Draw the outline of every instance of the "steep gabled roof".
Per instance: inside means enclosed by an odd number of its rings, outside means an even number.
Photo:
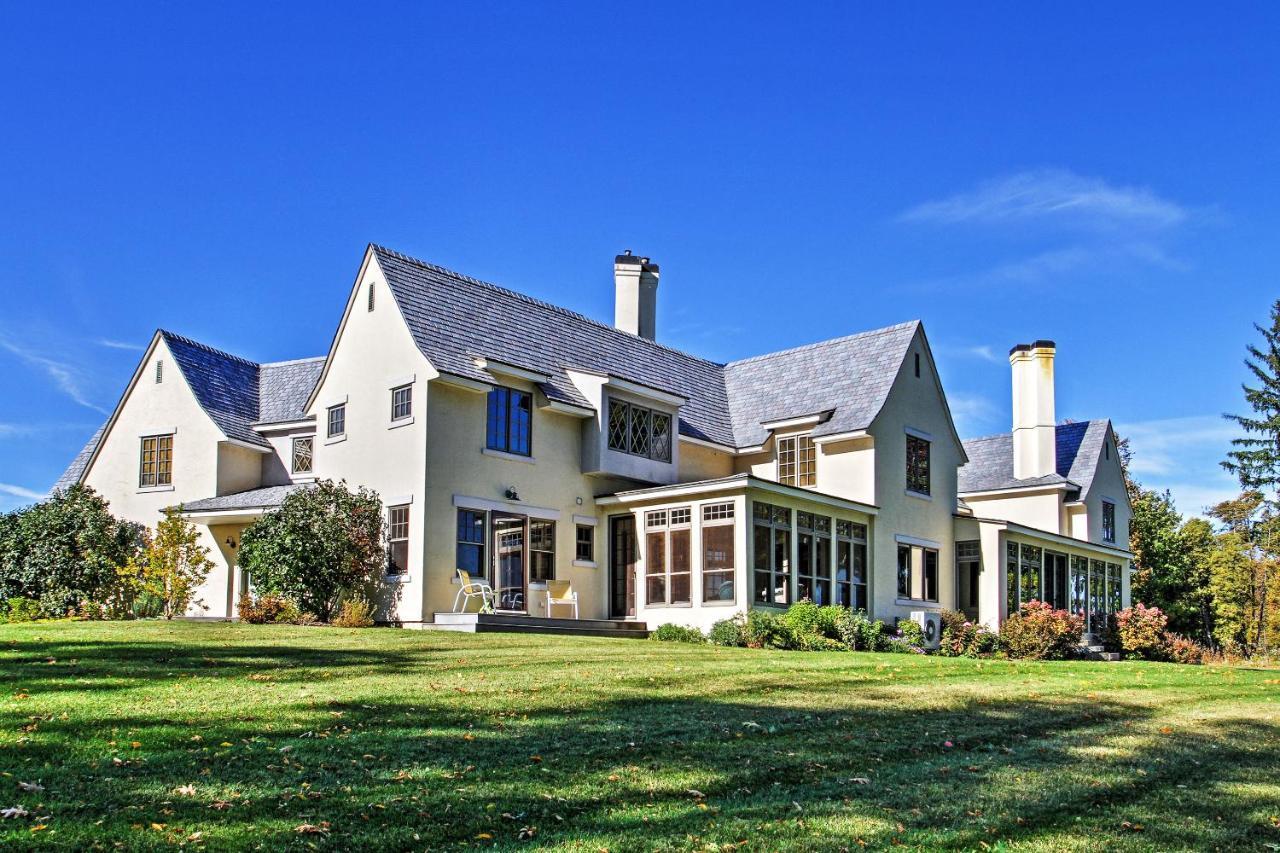
[[[53,490],[65,489],[79,482],[99,444],[106,429],[106,422],[97,428],[80,452],[76,455],[66,469],[53,486]]]
[[[312,358],[259,364],[259,392],[258,423],[277,423],[298,420],[304,417],[306,402],[319,377],[326,359],[322,356]]]
[[[1110,424],[1107,419],[1059,424],[1055,427],[1056,455],[1055,473],[1038,478],[1015,479],[1013,475],[1013,441],[1011,432],[967,440],[963,443],[970,461],[958,470],[958,491],[962,494],[986,491],[1056,485],[1065,485],[1079,491],[1082,498],[1088,495]]]
[[[259,402],[259,365],[250,361],[162,329],[160,334],[200,405],[227,438],[268,449],[271,445],[249,425],[258,420]]]

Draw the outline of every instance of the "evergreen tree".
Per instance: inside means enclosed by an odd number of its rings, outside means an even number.
[[[1225,415],[1229,419],[1240,425],[1246,434],[1233,440],[1233,450],[1229,451],[1222,466],[1236,475],[1244,489],[1262,491],[1274,506],[1280,486],[1280,299],[1271,306],[1271,323],[1269,329],[1255,323],[1255,327],[1263,338],[1263,346],[1251,344],[1247,347],[1248,355],[1244,363],[1256,381],[1255,385],[1242,384],[1246,402],[1252,411],[1252,415]]]

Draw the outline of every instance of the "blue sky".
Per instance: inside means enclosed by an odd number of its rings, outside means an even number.
[[[0,454],[0,510],[39,498],[115,403],[153,330],[160,325],[260,361],[324,354],[366,243],[371,241],[607,319],[612,315],[611,256],[627,247],[662,263],[659,339],[722,361],[916,318],[925,322],[962,435],[990,434],[1009,427],[1008,347],[1038,337],[1058,341],[1058,417],[1111,417],[1134,442],[1136,473],[1145,484],[1169,488],[1188,513],[1234,491],[1218,464],[1233,432],[1219,415],[1240,408],[1243,348],[1277,292],[1280,221],[1279,5],[1234,3],[1227,14],[1188,4],[893,4],[892,9],[842,4],[362,4],[343,14],[299,4],[10,5],[0,44]]]

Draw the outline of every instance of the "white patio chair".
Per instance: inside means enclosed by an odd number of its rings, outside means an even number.
[[[546,616],[550,619],[553,615],[553,607],[567,607],[572,609],[572,618],[578,619],[578,608],[577,593],[572,590],[571,582],[567,580],[552,580],[547,582],[546,597]]]
[[[478,597],[482,603],[478,612],[488,613],[493,611],[494,593],[488,582],[481,580],[473,580],[467,571],[456,569],[461,586],[459,591],[455,597],[454,612],[466,612],[470,600]]]

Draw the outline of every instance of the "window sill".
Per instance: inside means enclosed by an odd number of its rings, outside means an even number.
[[[165,485],[163,486],[140,487],[136,490],[138,494],[156,493],[163,492],[171,492],[175,490],[174,485]]]
[[[692,603],[676,603],[672,604],[646,604],[644,609],[648,610],[667,609],[689,609],[693,607]]]
[[[344,433],[339,435],[326,438],[323,445],[331,445],[343,442],[347,440],[347,434]]]
[[[598,568],[597,562],[593,561],[578,560],[576,559],[571,562],[574,567],[591,568]]]
[[[391,430],[411,425],[414,423],[414,417],[411,416],[391,421],[386,429]]]
[[[412,576],[406,573],[407,574],[391,575],[383,575],[383,581],[389,583],[406,584],[412,582]]]
[[[933,497],[929,494],[908,489],[904,491],[904,495],[926,501],[932,501]]]
[[[701,602],[701,606],[708,607],[731,607],[736,605],[736,600],[710,600]]]
[[[904,598],[895,598],[895,605],[902,606],[919,606],[936,608],[940,608],[940,603],[935,600],[916,599]]]
[[[295,473],[291,475],[291,482],[296,484],[301,483],[310,483],[315,482],[316,478],[315,473],[309,473],[301,474]]]
[[[519,462],[527,464],[536,464],[534,457],[486,448],[481,449],[482,454],[496,458]]]

